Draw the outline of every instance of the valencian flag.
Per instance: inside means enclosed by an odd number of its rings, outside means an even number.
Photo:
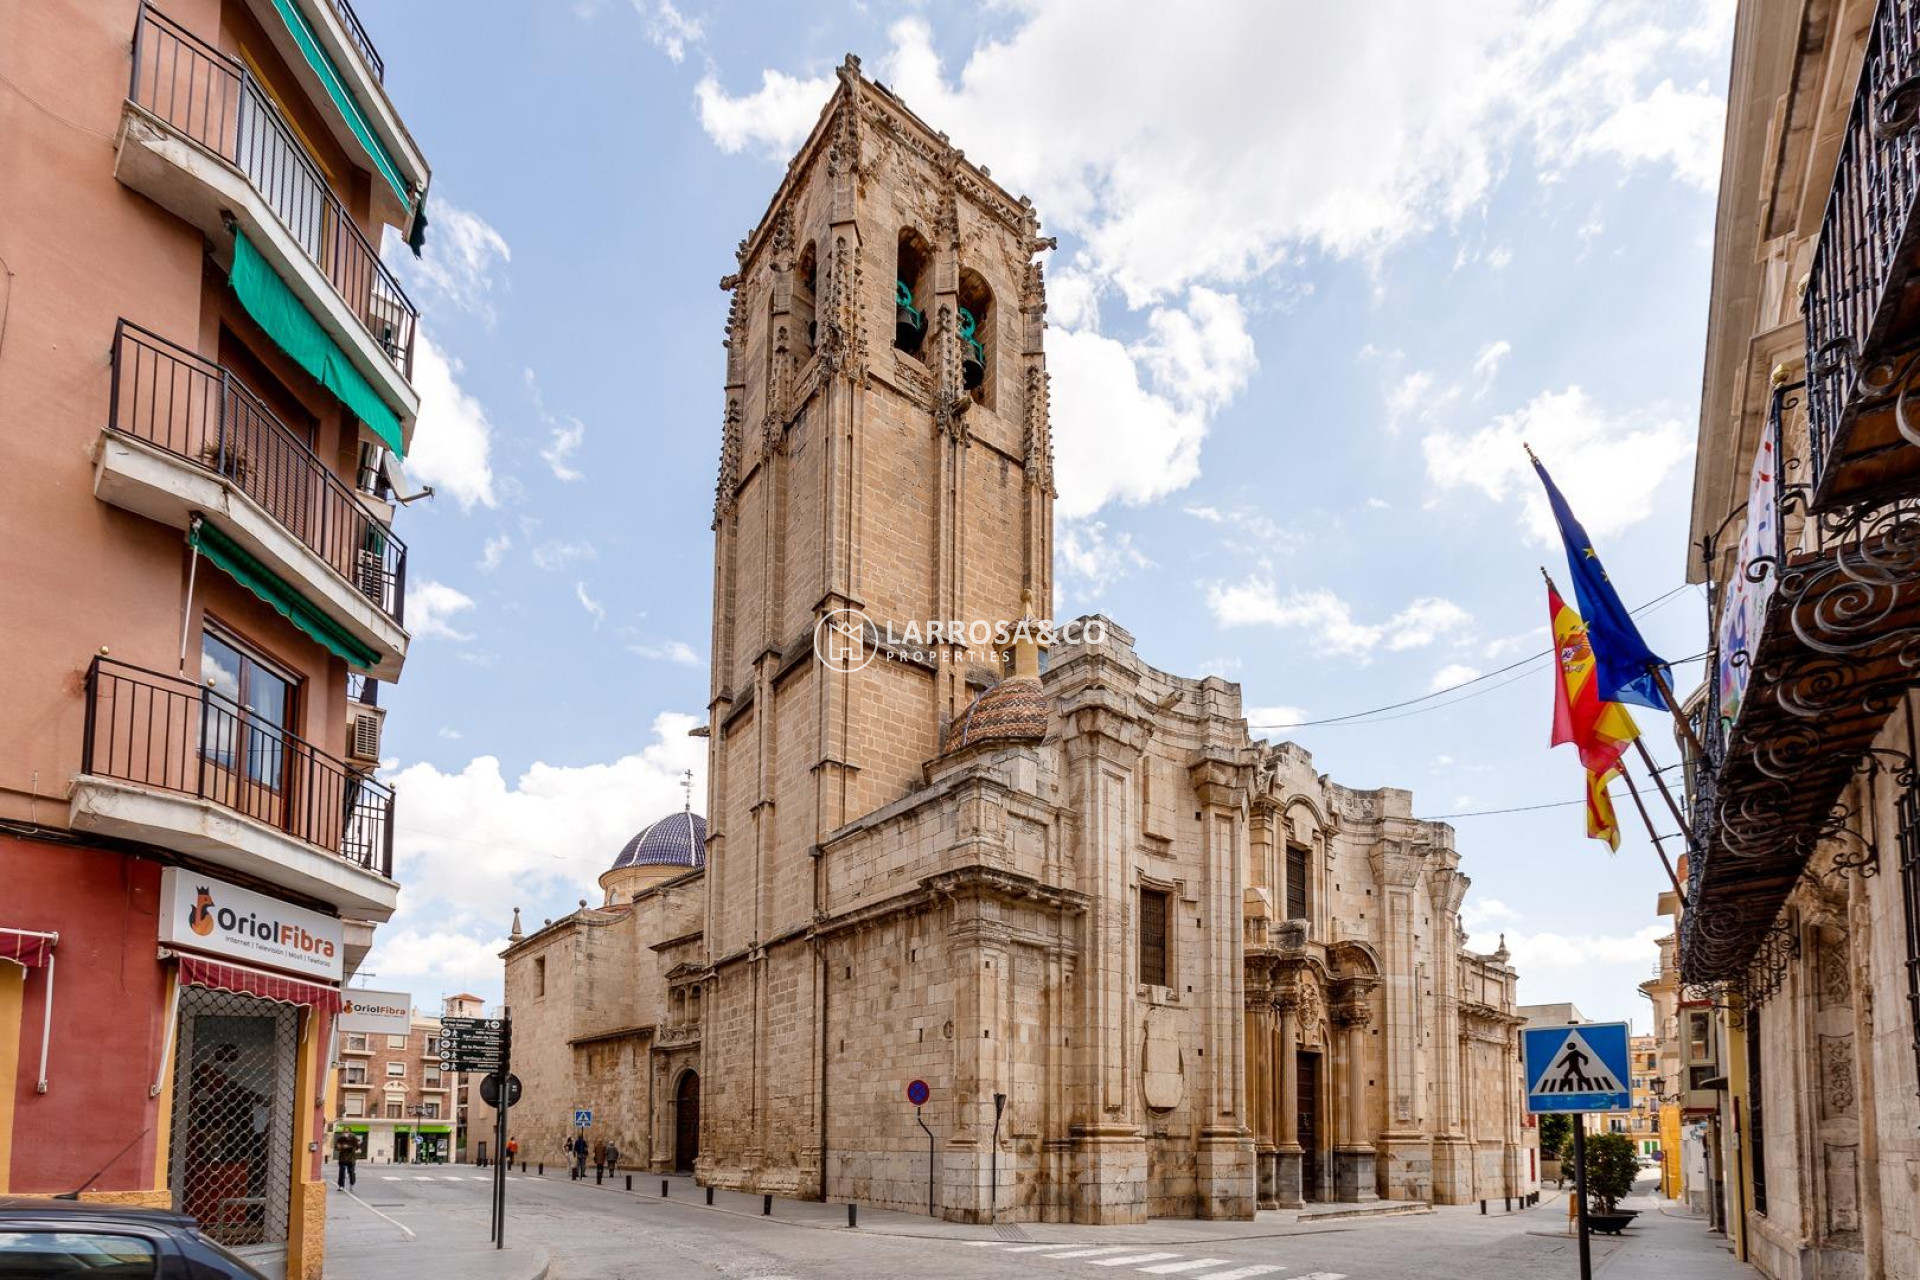
[[[1596,669],[1600,701],[1637,704],[1658,710],[1667,708],[1659,688],[1662,681],[1671,687],[1671,672],[1667,663],[1654,654],[1641,636],[1631,616],[1612,585],[1590,539],[1540,461],[1528,452],[1545,490],[1564,542],[1577,602],[1586,622]]]
[[[1574,743],[1586,773],[1587,834],[1618,848],[1620,833],[1608,793],[1608,784],[1621,773],[1620,761],[1628,745],[1639,735],[1637,727],[1626,707],[1600,698],[1596,659],[1588,640],[1588,629],[1578,613],[1567,605],[1548,576],[1547,582],[1557,673],[1552,744]]]

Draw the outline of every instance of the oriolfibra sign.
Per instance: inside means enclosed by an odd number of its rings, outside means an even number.
[[[359,988],[350,988],[342,992],[342,1008],[338,1024],[340,1030],[348,1032],[405,1035],[411,1032],[412,997],[410,993],[385,992]]]
[[[167,867],[162,872],[159,942],[334,983],[343,975],[344,937],[342,921],[180,867]]]

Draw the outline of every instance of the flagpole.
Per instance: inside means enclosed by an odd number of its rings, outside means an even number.
[[[1697,757],[1705,763],[1707,759],[1707,753],[1682,709],[1669,683],[1657,664],[1650,663],[1647,668],[1681,732]],[[1708,679],[1714,678],[1715,673],[1710,671],[1705,674]]]
[[[1681,908],[1685,910],[1686,898],[1675,869],[1664,848],[1662,838],[1656,831],[1649,812],[1638,789],[1627,770],[1623,766],[1619,771],[1621,778],[1625,781],[1672,884]]]

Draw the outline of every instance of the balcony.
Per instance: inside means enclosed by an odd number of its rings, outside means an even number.
[[[188,529],[195,514],[209,520],[274,574],[300,588],[301,595],[374,656],[366,674],[389,681],[398,677],[410,640],[402,627],[407,549],[373,510],[243,383],[227,369],[124,319],[116,326],[108,422],[96,461],[95,494],[104,501],[176,528]]]
[[[342,25],[357,54],[364,63],[375,80],[384,81],[384,63],[360,21],[349,0],[330,0],[330,6],[335,16]]]
[[[1888,717],[1920,675],[1920,494],[1823,511],[1814,509],[1816,429],[1803,412],[1800,384],[1774,388],[1763,446],[1771,444],[1774,462],[1747,502],[1748,521],[1728,580],[1714,584],[1709,681],[1690,709],[1705,755],[1691,760],[1690,786],[1694,850],[1687,862],[1688,895],[1680,929],[1680,973],[1687,984],[1729,983],[1750,1000],[1762,1000],[1776,988],[1797,945],[1796,934],[1779,919],[1782,904],[1819,849],[1839,870],[1868,866],[1874,851],[1849,830],[1860,826],[1844,795],[1854,777],[1892,768],[1896,779],[1912,782],[1914,761],[1874,745]],[[1708,566],[1717,563],[1709,539]]]
[[[236,228],[246,235],[365,379],[409,428],[419,406],[410,384],[417,309],[328,183],[273,101],[244,65],[148,6],[142,6],[134,34],[132,70],[115,165],[118,179],[203,230],[225,266]]]
[[[69,797],[72,829],[171,849],[321,901],[354,918],[385,922],[395,909],[398,887],[392,880],[393,796],[391,788],[207,687],[97,655],[87,666],[83,757]]]
[[[1920,202],[1920,15],[1920,0],[1879,0],[1838,158],[1806,290],[1808,398],[1813,439],[1811,503],[1814,510],[1829,510],[1911,489],[1920,474],[1920,414],[1911,402],[1920,391]]]

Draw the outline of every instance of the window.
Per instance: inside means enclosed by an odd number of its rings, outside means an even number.
[[[403,1119],[404,1105],[398,1102],[388,1102],[385,1107],[385,1117],[391,1119]]]
[[[348,1084],[364,1084],[366,1080],[366,1072],[364,1064],[354,1064],[344,1068],[344,1081]]]
[[[272,791],[281,791],[288,761],[286,741],[293,718],[296,682],[241,646],[239,642],[213,630],[204,632],[201,677],[209,690],[202,736],[204,757],[219,768],[242,773],[246,780]]]
[[[365,1100],[361,1095],[355,1094],[345,1098],[343,1114],[348,1117],[363,1117],[365,1113]]]
[[[535,957],[534,964],[534,981],[535,989],[534,993],[536,997],[543,997],[546,993],[546,957]]]
[[[429,1089],[437,1089],[443,1087],[441,1072],[435,1069],[429,1069],[424,1073],[423,1082],[423,1087]]]
[[[1286,854],[1286,886],[1287,919],[1306,920],[1310,918],[1309,872],[1310,868],[1309,851],[1304,846],[1288,844]]]
[[[423,1104],[421,1113],[423,1118],[432,1119],[438,1119],[440,1115],[440,1108],[438,1102],[428,1102]]]
[[[350,1033],[347,1037],[346,1048],[351,1051],[367,1051],[369,1047],[367,1034],[361,1033]]]
[[[158,1275],[158,1254],[154,1243],[136,1236],[94,1232],[56,1232],[0,1230],[0,1274],[11,1276],[111,1276],[137,1280]]]
[[[895,347],[916,357],[920,354],[928,328],[926,310],[931,301],[931,274],[932,252],[924,238],[911,227],[900,231],[897,247],[895,291],[896,316]]]
[[[803,364],[817,347],[817,253],[815,243],[809,242],[802,251],[794,269],[790,307],[794,331],[795,348],[798,362]]]
[[[1139,890],[1139,981],[1144,984],[1168,986],[1169,901],[1170,896],[1166,891],[1143,888]]]
[[[1746,1009],[1746,1045],[1749,1139],[1748,1143],[1754,1210],[1764,1216],[1768,1211],[1766,1176],[1762,1036],[1761,1012],[1756,1006]]]
[[[426,1038],[422,1052],[422,1056],[433,1057],[438,1056],[440,1049],[438,1036],[430,1036]]]
[[[1692,1010],[1687,1014],[1687,1051],[1688,1061],[1694,1063],[1712,1063],[1716,1056],[1713,1051],[1712,1022],[1710,1012],[1703,1010]]]
[[[386,1067],[386,1075],[390,1078],[403,1078],[406,1072],[405,1064],[400,1062],[387,1062]]]

